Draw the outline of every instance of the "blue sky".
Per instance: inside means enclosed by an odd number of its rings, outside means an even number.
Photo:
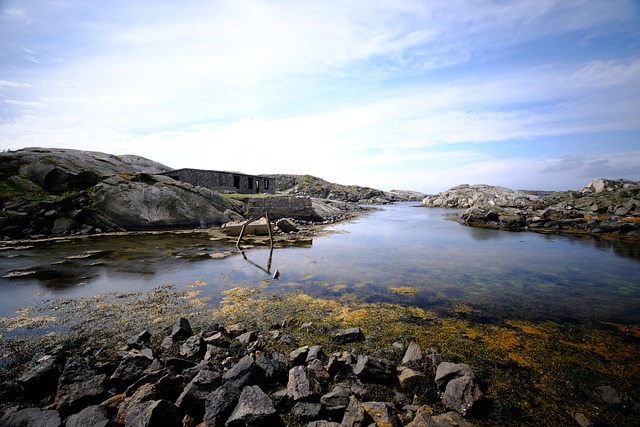
[[[30,146],[61,147],[144,156],[170,166],[242,171],[246,173],[309,173],[337,183],[365,185],[381,189],[410,189],[434,193],[462,183],[502,185],[522,189],[580,189],[596,177],[640,180],[640,2],[632,0],[377,0],[166,1],[0,0],[0,149],[17,149]]]

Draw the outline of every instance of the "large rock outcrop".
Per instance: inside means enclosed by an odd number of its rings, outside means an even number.
[[[435,196],[429,196],[423,201],[422,206],[462,208],[469,208],[459,216],[463,223],[470,225],[515,230],[534,230],[544,232],[562,232],[600,234],[604,233],[633,238],[640,237],[640,182],[619,179],[611,180],[598,178],[593,180],[581,190],[544,193],[540,192],[515,191],[507,188],[482,185],[471,186],[465,185],[452,188]]]
[[[106,217],[123,229],[132,230],[159,229],[163,228],[204,227],[221,224],[229,221],[229,217],[222,213],[234,207],[217,193],[203,187],[197,187],[160,175],[138,174],[118,174],[106,179],[94,187],[91,197],[93,207],[97,212]]]
[[[235,208],[216,193],[206,189],[179,182],[167,177],[153,174],[170,170],[170,168],[145,158],[133,155],[117,156],[103,153],[66,149],[27,148],[23,150],[0,152],[0,237],[14,239],[28,237],[46,237],[51,235],[88,234],[102,231],[141,230],[168,228],[196,228],[227,222]]]

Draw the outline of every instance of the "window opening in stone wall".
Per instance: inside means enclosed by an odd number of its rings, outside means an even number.
[[[252,177],[248,177],[248,189],[253,189],[253,179]]]
[[[236,175],[234,175],[233,178],[233,185],[235,188],[239,188],[240,186],[240,177]]]
[[[255,181],[256,189],[256,193],[259,193],[260,189],[260,183],[259,179],[256,179]]]
[[[268,190],[269,188],[269,180],[265,179],[264,182],[264,186],[265,190]]]

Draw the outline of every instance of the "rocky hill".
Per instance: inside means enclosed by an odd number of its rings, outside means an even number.
[[[298,175],[275,174],[267,176],[277,179],[276,190],[281,193],[285,194],[355,203],[366,204],[383,204],[401,201],[422,200],[425,195],[418,192],[403,190],[394,190],[387,192],[373,188],[354,185],[345,185],[332,183],[320,178],[310,175]]]
[[[119,156],[103,153],[66,149],[25,148],[21,150],[0,153],[0,238],[46,237],[52,234],[89,233],[104,231],[135,230],[208,226],[227,222],[234,207],[218,194],[206,189],[179,182],[156,174],[172,169],[146,158],[131,155]]]
[[[549,232],[594,233],[598,234],[605,233],[634,238],[640,237],[640,182],[625,180],[594,179],[585,187],[578,191],[549,192],[512,190],[508,188],[484,185],[461,185],[424,199],[421,205],[431,207],[468,208],[460,217],[463,222],[469,225],[518,230],[535,230]]]

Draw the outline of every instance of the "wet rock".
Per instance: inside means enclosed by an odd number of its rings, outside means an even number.
[[[296,419],[303,422],[312,420],[318,417],[322,408],[321,404],[317,403],[307,402],[298,402],[292,407],[291,413]]]
[[[131,338],[127,342],[127,346],[129,350],[134,349],[140,350],[148,343],[152,336],[149,331],[146,330]]]
[[[276,412],[275,408],[270,398],[262,391],[260,387],[256,386],[248,386],[243,389],[236,406],[231,415],[227,421],[226,425],[231,426],[259,426],[268,425],[270,419]]]
[[[338,331],[332,334],[331,339],[334,343],[339,344],[351,343],[355,342],[364,341],[365,337],[363,333],[359,327],[351,328]]]
[[[111,418],[108,411],[104,406],[93,405],[85,408],[81,411],[68,417],[65,422],[65,427],[84,427],[88,426],[97,427],[107,427],[111,425]]]
[[[395,385],[397,381],[396,372],[396,366],[391,361],[384,359],[368,356],[360,355],[356,364],[353,368],[353,373],[362,381],[366,383],[384,384],[391,386]]]
[[[465,415],[472,410],[475,404],[483,398],[483,395],[474,374],[469,366],[465,364],[456,364],[447,362],[443,362],[438,366],[435,379],[438,388],[443,391],[442,396],[443,403],[448,407],[463,415]]]
[[[296,401],[314,396],[320,395],[321,391],[320,385],[313,374],[304,366],[294,366],[289,372],[287,387],[287,393],[290,399]]]
[[[28,408],[14,411],[6,411],[0,420],[0,426],[15,427],[21,426],[54,427],[61,427],[62,425],[61,419],[58,411],[52,410],[45,410],[38,408]]]
[[[182,418],[178,407],[172,402],[165,400],[157,400],[155,401],[148,401],[141,404],[128,415],[124,423],[125,427],[182,427]]]
[[[384,402],[364,402],[362,405],[367,414],[373,419],[376,426],[393,427],[400,427],[401,423],[394,408],[390,403]]]
[[[107,377],[103,374],[97,374],[86,359],[79,359],[67,363],[60,378],[56,398],[56,409],[63,415],[73,413],[83,407],[99,402],[105,393],[105,389],[104,384]]]
[[[423,355],[422,354],[421,348],[418,343],[411,342],[406,351],[401,363],[402,365],[406,365],[411,362],[418,361],[422,360]]]
[[[205,404],[205,414],[203,420],[204,425],[208,427],[215,427],[223,425],[228,416],[235,406],[240,394],[240,390],[234,385],[230,383],[225,383],[209,394],[206,399]]]

